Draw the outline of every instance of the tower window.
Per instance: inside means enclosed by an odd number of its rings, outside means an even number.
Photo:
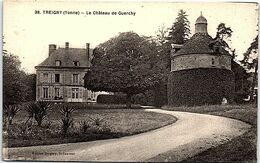
[[[219,46],[215,46],[214,49],[215,53],[220,53],[220,47]]]
[[[80,66],[79,61],[73,61],[74,66],[79,66],[79,64]]]
[[[61,61],[60,60],[56,60],[55,63],[56,66],[61,66]]]
[[[213,57],[212,59],[212,65],[216,64],[215,63],[215,61]]]

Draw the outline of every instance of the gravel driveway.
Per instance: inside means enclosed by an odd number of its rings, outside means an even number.
[[[202,114],[162,110],[158,109],[146,109],[146,110],[160,113],[171,114],[179,119],[174,124],[158,129],[137,135],[124,137],[123,138],[76,143],[43,146],[25,147],[4,149],[5,156],[6,160],[31,160],[56,161],[152,161],[156,161],[157,158],[162,158],[164,153],[170,151],[174,151],[175,155],[173,156],[176,158],[170,160],[180,161],[214,146],[222,144],[244,133],[251,126],[243,122],[233,119],[216,116]]]

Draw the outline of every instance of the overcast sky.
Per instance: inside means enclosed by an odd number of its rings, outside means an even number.
[[[79,2],[44,2],[40,1],[34,2],[13,2],[9,1],[4,4],[4,14],[3,23],[4,29],[3,33],[5,38],[6,45],[3,47],[9,52],[19,56],[22,62],[22,66],[27,72],[31,73],[35,72],[34,66],[40,64],[44,59],[48,57],[48,44],[57,44],[58,47],[64,47],[65,42],[70,42],[70,47],[79,48],[84,48],[87,41],[92,48],[114,36],[118,35],[119,32],[134,31],[140,35],[153,36],[160,26],[164,25],[169,28],[175,20],[178,12],[181,9],[187,12],[190,23],[191,33],[194,34],[194,23],[202,10],[203,15],[208,21],[208,33],[213,37],[215,37],[217,25],[221,22],[232,28],[233,32],[231,43],[232,48],[235,48],[239,59],[241,59],[244,53],[252,41],[257,36],[258,12],[257,5],[253,3],[171,3],[167,2],[161,3],[157,2],[149,3],[139,3],[135,2],[125,3],[119,3],[105,2],[101,3]],[[84,14],[76,15],[63,15],[63,11],[75,11],[84,12],[88,11],[93,13],[93,11],[113,12],[136,12],[135,16],[131,15],[88,15]],[[62,14],[43,14],[43,10],[62,11]],[[39,10],[42,14],[35,14],[35,10]]]

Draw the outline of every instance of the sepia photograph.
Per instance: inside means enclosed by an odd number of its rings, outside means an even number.
[[[257,109],[258,87],[258,44],[259,20],[258,2],[203,2],[145,1],[122,2],[54,0],[5,0],[3,4],[2,69],[3,88],[2,125],[2,161],[48,161],[127,162],[216,162],[257,163]]]

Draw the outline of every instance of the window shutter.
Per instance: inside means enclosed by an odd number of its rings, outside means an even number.
[[[84,79],[83,81],[84,75],[85,74],[79,74],[80,78],[79,76],[79,81],[80,85],[84,85]]]
[[[46,82],[51,83],[51,75],[52,74],[48,73],[48,81]]]
[[[43,73],[39,73],[40,77],[40,83],[44,82],[43,81]]]
[[[72,98],[72,91],[70,87],[68,89],[68,95],[67,93],[68,98]]]
[[[55,81],[55,74],[53,73],[49,74],[51,75],[51,82],[54,83]]]
[[[83,98],[83,92],[82,88],[79,88],[79,98]]]
[[[63,74],[60,74],[60,83],[63,83]]]

